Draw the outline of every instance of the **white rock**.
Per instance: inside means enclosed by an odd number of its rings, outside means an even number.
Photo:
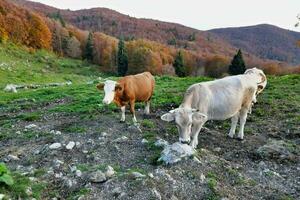
[[[152,188],[152,191],[155,197],[155,199],[159,200],[163,199],[162,198],[159,192],[154,188],[153,190]]]
[[[21,131],[17,131],[16,134],[20,135],[21,133]]]
[[[98,170],[99,171],[93,172],[90,176],[90,181],[96,183],[101,183],[106,181],[107,180],[105,175],[102,171]]]
[[[39,127],[38,126],[34,124],[30,124],[26,126],[25,125],[25,129],[31,129]]]
[[[31,187],[28,187],[26,190],[26,194],[29,196],[33,195],[32,194],[32,190]]]
[[[12,155],[10,154],[7,156],[8,160],[16,161],[21,160],[17,157],[19,156]]]
[[[0,200],[3,200],[5,196],[4,194],[0,194]]]
[[[154,175],[152,173],[148,173],[148,175],[150,178],[154,178]]]
[[[9,92],[17,93],[17,88],[16,90],[17,86],[18,85],[11,84],[10,84],[6,85],[6,87],[4,89],[4,91]]]
[[[76,146],[79,147],[81,145],[80,142],[76,142]]]
[[[106,168],[105,176],[108,178],[111,178],[115,173],[114,169],[110,166],[108,165]]]
[[[132,172],[131,175],[133,178],[143,178],[147,176],[138,172]]]
[[[129,139],[125,136],[123,136],[114,140],[116,142],[123,142],[128,140]]]
[[[100,136],[102,137],[106,137],[108,134],[105,132],[101,132]]]
[[[87,154],[89,152],[86,150],[81,151],[85,154]]]
[[[143,138],[141,142],[143,143],[141,144],[145,144],[149,142],[148,140]]]
[[[81,177],[82,176],[82,172],[80,170],[76,170],[75,174],[76,174],[77,177]]]
[[[204,177],[206,176],[202,173],[201,172],[200,179],[202,183],[204,182],[206,177]]]
[[[153,144],[158,147],[163,147],[168,146],[168,142],[167,141],[162,139],[159,139]]]
[[[49,148],[50,149],[57,149],[61,148],[62,144],[61,146],[61,143],[54,143],[50,145]]]
[[[55,161],[53,162],[55,167],[59,168],[63,163],[64,165],[64,162],[60,160],[56,159],[57,160],[53,160]]]
[[[67,144],[66,149],[71,150],[75,147],[75,142],[71,141]]]
[[[62,134],[61,131],[59,131],[51,130],[50,133],[56,135],[61,135]]]
[[[63,175],[60,171],[60,173],[56,173],[55,176],[55,178],[59,178],[63,177]]]
[[[192,156],[195,152],[195,150],[190,146],[186,144],[182,144],[178,142],[174,143],[175,144],[165,146],[164,150],[162,151],[161,156],[158,160],[158,161],[162,161],[166,163],[167,164],[172,164],[177,162],[186,157]]]

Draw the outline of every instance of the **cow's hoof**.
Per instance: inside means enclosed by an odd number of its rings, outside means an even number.
[[[227,135],[227,138],[233,139],[234,137],[230,135]]]
[[[245,139],[237,137],[236,139],[239,141],[243,141]]]
[[[125,123],[125,120],[121,120],[118,122],[122,123]]]

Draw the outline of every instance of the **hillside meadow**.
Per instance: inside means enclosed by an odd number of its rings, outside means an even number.
[[[118,198],[143,199],[156,199],[158,194],[164,199],[220,199],[224,197],[231,199],[238,199],[242,196],[246,199],[297,199],[299,195],[299,185],[295,177],[299,176],[300,96],[300,75],[268,76],[268,85],[264,92],[259,96],[245,127],[245,138],[243,142],[226,138],[230,125],[230,120],[209,122],[205,126],[200,135],[196,158],[183,161],[173,166],[166,166],[157,161],[162,148],[154,145],[155,141],[161,138],[171,143],[178,140],[178,134],[175,126],[161,121],[160,115],[179,105],[187,87],[194,83],[213,80],[203,76],[182,78],[166,76],[155,76],[156,86],[151,108],[152,114],[147,117],[142,115],[143,104],[137,104],[138,119],[142,132],[137,131],[132,124],[130,113],[128,111],[126,123],[119,123],[120,110],[114,105],[104,106],[102,103],[103,93],[96,89],[96,83],[109,79],[117,80],[117,77],[102,73],[99,67],[82,61],[60,57],[42,50],[36,51],[29,51],[13,45],[4,46],[0,45],[0,158],[8,167],[15,183],[10,186],[1,185],[0,192],[9,198],[36,199],[60,198],[65,199],[91,199],[99,197],[106,199]],[[72,85],[34,89],[22,89],[15,93],[9,93],[2,90],[7,84],[41,84],[72,81]],[[90,183],[89,178],[92,173],[98,170],[104,170],[111,165],[115,171],[115,176],[103,183]],[[72,151],[64,147],[71,141],[78,142]],[[60,142],[63,147],[50,150],[49,145]],[[138,178],[132,177],[132,172],[137,172],[145,176]],[[141,143],[143,139],[148,140],[146,144]],[[32,127],[27,125],[37,125]]]

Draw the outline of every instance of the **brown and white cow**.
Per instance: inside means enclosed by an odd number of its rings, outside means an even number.
[[[146,72],[138,74],[126,76],[122,78],[117,81],[108,80],[103,83],[98,84],[97,87],[100,91],[104,89],[105,95],[103,101],[104,104],[109,104],[113,101],[117,106],[121,107],[122,115],[120,121],[125,122],[125,107],[128,103],[130,106],[130,110],[133,115],[133,122],[136,123],[137,121],[135,115],[135,111],[134,107],[136,102],[145,102],[145,114],[150,114],[150,101],[154,91],[155,84],[155,80],[153,76],[152,76],[150,72]]]

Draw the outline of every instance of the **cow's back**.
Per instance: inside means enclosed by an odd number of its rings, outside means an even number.
[[[252,85],[245,82],[241,76],[233,76],[213,81],[205,82],[192,85],[188,90],[188,93],[192,94],[190,98],[191,107],[197,109],[208,116],[208,119],[219,120],[223,120],[232,117],[245,103],[244,99],[246,95],[249,96],[249,89],[253,88]]]
[[[145,72],[143,73],[124,77],[120,82],[124,83],[124,88],[126,95],[127,96],[131,99],[135,99],[135,101],[148,101],[151,97],[153,93],[155,85],[155,81],[153,76],[149,72]]]

